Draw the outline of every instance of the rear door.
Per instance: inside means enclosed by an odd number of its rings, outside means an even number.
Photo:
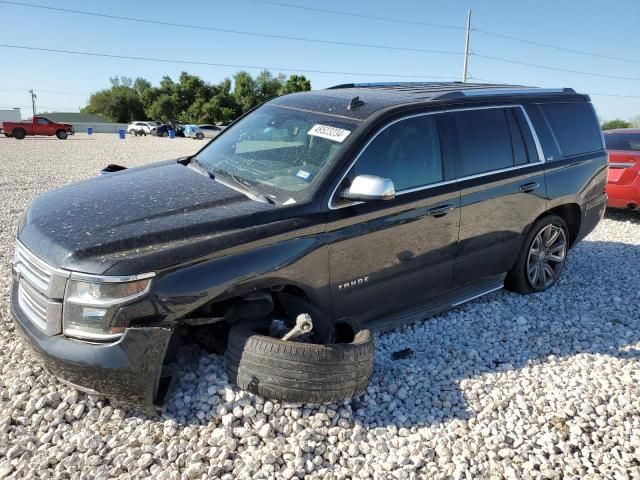
[[[543,156],[525,111],[519,106],[503,106],[499,107],[482,107],[449,112],[442,121],[453,143],[449,148],[456,159],[456,169],[461,196],[461,218],[459,243],[454,282],[457,287],[479,279],[508,271],[515,262],[528,227],[546,209],[547,203]]]
[[[333,318],[349,318],[366,321],[378,318],[385,314],[435,296],[451,287],[456,257],[460,214],[459,195],[452,171],[443,160],[444,156],[437,125],[437,115],[419,115],[395,121],[382,128],[365,147],[334,194],[327,223]],[[356,175],[368,174],[392,179],[397,194],[393,200],[352,203],[339,200],[339,193]]]

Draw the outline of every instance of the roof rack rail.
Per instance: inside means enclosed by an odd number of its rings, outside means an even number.
[[[526,87],[514,88],[495,86],[488,88],[478,88],[447,92],[433,98],[440,100],[463,98],[483,97],[487,96],[514,95],[538,95],[561,94],[576,94],[575,90],[571,88],[548,88]]]
[[[361,83],[348,83],[336,85],[327,88],[327,90],[335,89],[356,88],[375,88],[408,87],[414,86],[417,87],[424,86],[453,85],[457,84],[464,85],[461,81],[453,81],[451,82],[383,82]]]

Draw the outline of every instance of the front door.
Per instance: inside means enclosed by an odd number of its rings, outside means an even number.
[[[457,250],[460,213],[459,194],[452,172],[446,167],[441,150],[436,115],[424,114],[396,121],[381,129],[361,153],[334,195],[327,223],[332,309],[334,319],[353,319],[365,322],[434,296],[451,287]],[[392,179],[396,190],[396,197],[392,200],[352,203],[340,200],[339,193],[356,176],[364,173]]]

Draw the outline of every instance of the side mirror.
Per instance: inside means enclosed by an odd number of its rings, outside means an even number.
[[[352,182],[350,187],[341,193],[341,198],[354,201],[385,200],[390,200],[395,198],[395,189],[392,180],[372,175],[363,174],[356,176]]]

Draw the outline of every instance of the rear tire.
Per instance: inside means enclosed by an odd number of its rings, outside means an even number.
[[[63,140],[67,139],[68,135],[66,131],[62,130],[60,130],[56,132],[56,135],[58,139]]]
[[[197,133],[196,135],[196,139],[201,140],[203,140],[204,139],[204,135],[201,133]]]
[[[540,219],[533,224],[523,243],[520,254],[513,268],[509,271],[505,280],[505,287],[509,290],[524,294],[540,292],[548,289],[557,282],[564,267],[569,246],[569,237],[567,225],[559,215],[549,215]]]
[[[20,140],[24,139],[26,135],[26,131],[24,129],[20,128],[13,130],[13,134],[12,136],[17,139]]]
[[[293,340],[285,341],[265,335],[269,325],[263,321],[246,321],[233,326],[230,331],[226,354],[227,372],[229,379],[239,387],[250,392],[267,398],[286,401],[310,403],[330,402],[340,400],[363,392],[366,388],[373,371],[374,347],[373,334],[368,330],[357,330],[349,343],[337,343],[326,345],[298,342]]]

